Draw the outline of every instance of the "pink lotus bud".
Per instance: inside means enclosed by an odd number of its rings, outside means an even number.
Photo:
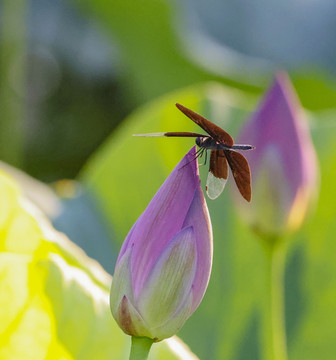
[[[257,148],[252,152],[244,153],[251,167],[252,179],[252,190],[253,196],[251,204],[245,204],[237,199],[243,217],[259,232],[267,234],[277,234],[295,230],[302,224],[312,199],[316,193],[317,181],[317,159],[305,117],[298,99],[289,79],[285,73],[279,73],[276,77],[274,83],[265,95],[258,109],[243,129],[239,141],[253,144]]]
[[[203,297],[208,284],[212,263],[212,230],[207,206],[201,189],[197,162],[195,158],[195,147],[181,161],[158,191],[145,210],[129,232],[121,249],[115,269],[110,298],[110,305],[113,316],[123,331],[131,336],[146,337],[159,341],[175,334],[199,305]]]

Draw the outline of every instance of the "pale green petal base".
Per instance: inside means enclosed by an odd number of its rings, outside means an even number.
[[[152,270],[138,300],[138,309],[150,327],[150,332],[154,334],[156,338],[161,339],[169,337],[175,334],[178,330],[173,328],[172,324],[177,322],[179,328],[190,315],[191,307],[190,301],[191,295],[191,289],[195,274],[196,252],[193,227],[188,227],[179,232],[167,247]],[[153,330],[161,328],[160,335]],[[168,332],[165,332],[163,324],[166,324]],[[173,319],[178,312],[178,319]]]
[[[130,302],[125,295],[119,305],[116,320],[123,331],[127,334],[132,336],[141,337],[156,338],[149,330],[149,326],[147,325],[142,317],[132,304]]]
[[[131,284],[131,275],[129,270],[130,266],[131,249],[128,249],[119,261],[116,267],[112,283],[110,294],[110,305],[111,311],[115,319],[117,318],[117,314],[119,305],[125,295],[131,302],[133,299],[133,292]]]

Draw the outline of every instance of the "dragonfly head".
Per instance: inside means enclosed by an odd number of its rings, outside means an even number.
[[[207,140],[210,138],[208,137],[197,137],[195,141],[197,146],[200,147],[207,147],[205,146],[207,142]]]

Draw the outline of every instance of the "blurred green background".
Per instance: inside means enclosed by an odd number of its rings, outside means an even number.
[[[206,116],[236,136],[240,127],[254,109],[278,68],[288,71],[307,114],[321,169],[321,190],[316,212],[292,238],[286,269],[286,323],[290,359],[333,359],[336,349],[334,338],[336,331],[336,257],[334,249],[335,210],[334,193],[335,162],[336,68],[336,3],[331,0],[315,2],[278,2],[235,0],[226,1],[122,0],[54,0],[3,0],[0,5],[1,34],[0,43],[0,159],[15,168],[0,165],[19,182],[25,195],[47,214],[56,228],[64,232],[90,256],[98,260],[108,273],[112,273],[120,246],[128,231],[171,170],[193,144],[192,140],[131,138],[133,133],[179,130],[194,131],[193,124],[175,110],[174,103],[179,102]],[[214,229],[214,267],[209,289],[201,306],[178,334],[200,359],[261,359],[258,335],[264,266],[261,245],[236,214],[227,188],[219,200],[208,203]],[[69,350],[69,358],[84,358],[73,352]],[[205,179],[207,169],[201,169],[201,178]]]

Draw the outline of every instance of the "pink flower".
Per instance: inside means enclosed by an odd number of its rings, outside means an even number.
[[[297,229],[302,223],[317,188],[317,159],[305,117],[298,99],[289,79],[285,73],[278,73],[273,84],[262,100],[260,106],[243,129],[239,138],[239,142],[252,144],[257,148],[252,152],[245,153],[250,165],[252,174],[252,190],[253,196],[252,203],[247,205],[237,199],[243,217],[259,232],[270,234],[277,234]]]
[[[200,304],[208,284],[212,263],[212,229],[206,203],[201,189],[197,163],[195,159],[195,147],[186,155],[176,167],[158,191],[143,213],[136,222],[128,234],[122,247],[117,261],[111,290],[110,303],[112,314],[123,331],[131,336],[148,337],[158,341],[173,335],[182,327],[184,323]]]

